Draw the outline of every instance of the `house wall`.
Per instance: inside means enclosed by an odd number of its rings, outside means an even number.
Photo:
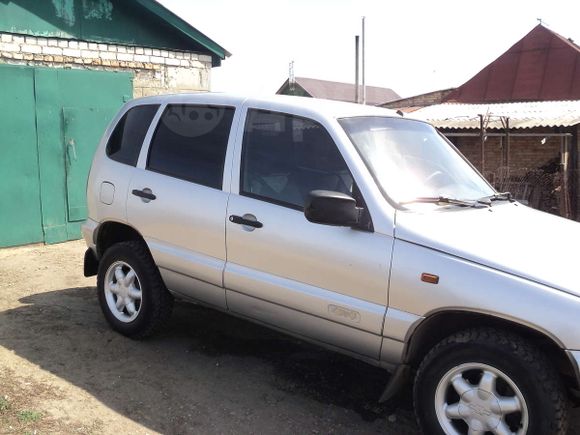
[[[210,76],[212,61],[211,56],[182,51],[165,50],[105,43],[96,43],[56,38],[26,36],[0,32],[0,63],[45,67],[130,72],[134,73],[133,96],[137,97],[170,93],[208,91],[210,87]]]

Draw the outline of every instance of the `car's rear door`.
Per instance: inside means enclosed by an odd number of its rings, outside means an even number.
[[[228,307],[232,311],[288,331],[373,358],[379,359],[383,321],[386,309],[390,257],[393,238],[372,231],[371,222],[365,230],[315,224],[307,221],[303,213],[304,201],[310,191],[316,189],[339,191],[355,196],[359,205],[365,204],[348,167],[327,130],[317,121],[296,115],[248,108],[243,135],[239,131],[238,148],[234,165],[232,189],[227,212],[227,262],[224,277]]]
[[[226,258],[225,237],[225,218],[228,194],[223,188],[225,174],[229,183],[229,162],[228,151],[232,128],[236,125],[236,110],[234,105],[209,103],[168,103],[162,110],[154,132],[150,132],[149,145],[140,158],[127,197],[127,220],[144,236],[168,289],[180,294],[225,309],[225,296],[223,286],[223,272]]]

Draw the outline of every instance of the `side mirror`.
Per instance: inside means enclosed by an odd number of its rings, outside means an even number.
[[[361,209],[357,208],[355,199],[345,194],[339,192],[320,190],[315,190],[310,192],[309,197],[305,205],[304,213],[307,220],[314,223],[338,226],[354,226],[359,224],[360,214]]]

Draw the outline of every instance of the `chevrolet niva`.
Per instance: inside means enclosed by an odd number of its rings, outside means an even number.
[[[580,353],[580,281],[577,274],[578,256],[565,254],[567,246],[580,246],[580,224],[531,209],[504,193],[498,193],[432,125],[375,107],[297,97],[248,98],[224,94],[203,93],[143,98],[127,103],[108,127],[96,152],[87,183],[88,218],[82,229],[89,248],[85,256],[85,276],[97,275],[99,305],[113,329],[131,338],[141,338],[156,332],[170,317],[174,297],[202,304],[245,318],[362,360],[392,372],[381,400],[391,399],[406,381],[413,382],[415,407],[421,429],[427,434],[560,434],[566,431],[569,402],[578,396]]]

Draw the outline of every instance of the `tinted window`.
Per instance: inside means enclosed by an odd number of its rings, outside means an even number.
[[[107,143],[106,152],[109,157],[119,162],[135,166],[138,159],[139,153],[150,124],[158,109],[159,105],[145,105],[132,108],[119,121]]]
[[[242,194],[255,197],[295,208],[302,209],[310,191],[320,189],[341,192],[352,195],[353,179],[335,144],[325,129],[319,124],[311,120],[285,114],[255,110],[249,110],[243,144],[241,186]]]
[[[151,143],[148,162],[148,169],[206,186],[221,189],[226,149],[234,113],[234,108],[211,106],[177,105],[169,105],[164,112]]]

